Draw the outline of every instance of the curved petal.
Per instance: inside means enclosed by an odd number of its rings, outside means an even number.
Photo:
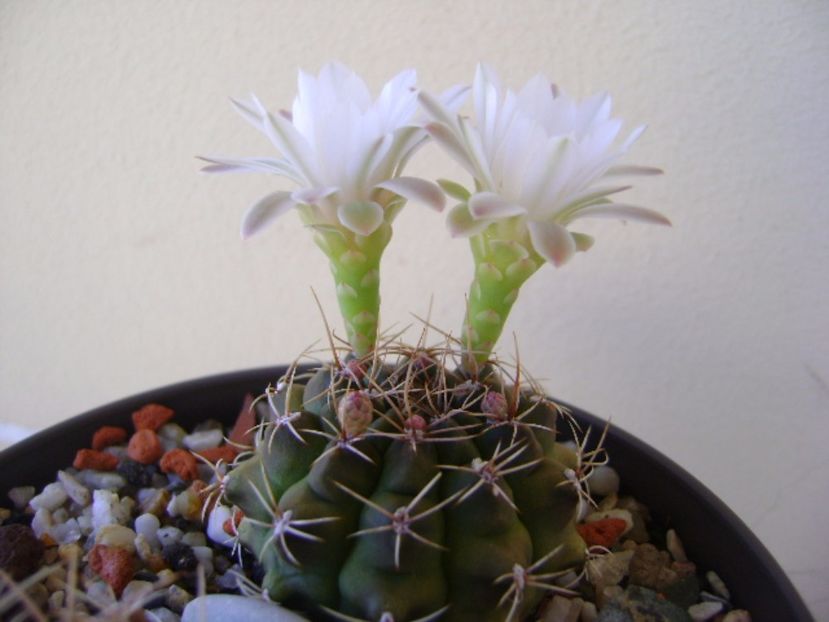
[[[410,200],[415,200],[423,203],[439,212],[445,207],[445,196],[439,186],[431,182],[421,179],[413,177],[397,177],[379,183],[375,187],[386,189]]]
[[[242,219],[241,232],[242,239],[246,239],[260,231],[296,205],[289,192],[277,191],[263,197],[247,209]]]
[[[606,204],[593,205],[582,208],[577,211],[572,215],[571,220],[584,217],[611,218],[623,220],[631,220],[653,224],[671,226],[670,220],[659,212],[650,209],[632,205],[613,203],[604,203]]]
[[[340,221],[346,228],[359,235],[367,236],[374,232],[383,222],[384,213],[382,207],[375,202],[365,201],[359,201],[341,205],[338,207],[337,214]]]
[[[445,149],[449,156],[453,158],[456,162],[465,168],[467,172],[474,176],[477,175],[476,168],[472,162],[468,152],[452,129],[445,124],[437,123],[430,123],[424,128],[428,133],[439,145]]]
[[[312,188],[305,188],[295,191],[291,194],[291,198],[297,203],[301,204],[312,205],[316,204],[323,199],[330,196],[339,190],[337,187],[331,186],[332,187]]]
[[[573,256],[577,249],[576,242],[566,228],[561,225],[550,222],[530,222],[527,224],[533,246],[538,253],[557,267],[563,265]]]
[[[512,202],[508,201],[497,194],[492,192],[480,192],[469,198],[469,210],[474,218],[479,219],[483,219],[504,218],[526,214],[527,210],[523,207]]]
[[[447,215],[447,226],[452,237],[469,237],[477,234],[483,231],[492,221],[475,219],[470,212],[467,204],[461,203],[452,208]]]

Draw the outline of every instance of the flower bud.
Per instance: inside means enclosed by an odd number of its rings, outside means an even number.
[[[481,411],[485,414],[493,415],[496,419],[505,419],[508,412],[508,406],[507,401],[504,395],[500,393],[492,391],[488,391],[482,399],[481,407]]]
[[[367,429],[371,424],[373,417],[373,407],[370,397],[363,391],[348,391],[340,400],[338,405],[337,414],[340,425],[344,432],[349,436],[354,436],[358,435]]]

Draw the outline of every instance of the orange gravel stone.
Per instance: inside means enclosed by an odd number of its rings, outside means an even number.
[[[157,404],[147,404],[137,411],[132,413],[132,420],[136,430],[141,430],[148,429],[153,431],[157,430],[171,419],[174,415],[174,411],[167,407]]]
[[[103,426],[94,433],[92,441],[92,448],[96,450],[101,450],[107,447],[123,443],[127,439],[128,433],[124,428],[112,426]]]
[[[112,454],[92,449],[82,449],[77,452],[73,463],[73,467],[79,470],[89,469],[101,471],[110,471],[115,470],[118,465],[118,458]]]
[[[227,534],[231,536],[237,535],[237,530],[239,525],[244,517],[244,513],[240,510],[236,509],[232,517],[225,520],[223,524],[223,531]]]
[[[175,473],[182,479],[188,481],[198,479],[197,459],[189,452],[183,449],[177,448],[167,452],[161,457],[160,466],[163,473]]]
[[[90,567],[97,574],[112,588],[116,595],[120,596],[121,592],[132,579],[134,572],[134,562],[133,557],[129,551],[123,548],[97,544],[91,549],[88,559]]]
[[[231,463],[235,458],[238,452],[232,445],[223,445],[221,446],[207,449],[196,453],[215,465],[219,460],[223,460],[226,463]]]
[[[131,459],[143,464],[152,464],[159,460],[163,454],[163,448],[158,437],[154,431],[150,429],[139,429],[130,439],[127,450],[128,455]]]
[[[612,547],[628,526],[624,520],[616,518],[607,518],[591,522],[576,525],[577,530],[588,546],[600,546],[608,548]]]

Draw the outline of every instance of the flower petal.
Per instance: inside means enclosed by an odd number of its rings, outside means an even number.
[[[375,187],[386,189],[410,200],[415,200],[423,203],[439,212],[445,207],[445,196],[438,185],[422,179],[411,177],[397,177],[379,183]]]
[[[305,188],[294,191],[291,195],[291,197],[296,203],[310,205],[314,205],[323,199],[328,197],[338,191],[338,187],[332,187],[312,188]]]
[[[593,205],[578,209],[572,216],[572,220],[584,217],[611,218],[623,220],[632,220],[652,224],[671,226],[671,223],[669,219],[657,211],[637,206],[615,203],[607,203],[603,204]]]
[[[570,232],[570,233],[574,240],[576,245],[576,250],[581,252],[585,252],[591,248],[594,244],[595,240],[593,237],[586,234],[575,232]]]
[[[455,133],[449,126],[439,123],[432,123],[425,126],[426,130],[431,137],[446,150],[449,155],[459,164],[465,168],[467,172],[474,176],[477,176],[476,169],[471,160],[466,149],[461,142]]]
[[[576,241],[566,228],[555,223],[547,221],[548,222],[531,222],[527,224],[533,246],[538,253],[557,267],[563,265],[573,256],[577,249]]]
[[[291,193],[283,191],[276,191],[261,198],[246,211],[242,219],[241,232],[242,239],[246,239],[260,231],[296,205],[291,197]]]
[[[369,201],[357,201],[338,206],[337,214],[340,221],[344,226],[353,232],[363,236],[367,236],[374,232],[383,222],[384,214],[382,207],[375,202]]]
[[[509,201],[497,194],[492,192],[481,192],[472,196],[469,200],[469,210],[474,218],[479,219],[483,219],[504,218],[526,214],[527,212],[526,208]]]
[[[452,208],[447,215],[447,226],[452,237],[469,237],[477,234],[483,231],[492,222],[487,220],[481,220],[473,218],[466,203],[461,203]]]

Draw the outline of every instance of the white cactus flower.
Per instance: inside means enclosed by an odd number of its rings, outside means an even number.
[[[402,169],[411,155],[428,136],[413,120],[418,107],[415,70],[403,71],[388,82],[374,102],[364,81],[350,69],[338,63],[324,65],[317,77],[299,71],[298,92],[291,111],[269,112],[254,95],[249,102],[233,101],[234,106],[247,121],[266,135],[282,156],[246,158],[202,157],[209,164],[201,170],[210,173],[241,172],[264,172],[284,177],[294,182],[298,188],[292,191],[275,191],[261,198],[248,209],[242,223],[243,238],[254,234],[294,207],[298,207],[305,223],[312,226],[342,228],[361,236],[369,236],[384,222],[391,222],[405,199],[418,200],[440,211],[444,205],[444,195],[435,184],[418,178],[401,176]],[[450,108],[458,106],[462,88],[455,87],[446,93],[442,104]]]
[[[577,250],[587,250],[594,242],[589,236],[569,231],[568,226],[578,218],[607,217],[669,225],[669,220],[656,211],[623,203],[613,203],[608,197],[629,188],[613,180],[619,176],[660,174],[659,169],[636,166],[620,166],[616,163],[643,131],[643,127],[635,128],[620,145],[615,144],[622,122],[611,117],[611,98],[606,94],[598,94],[579,102],[565,95],[541,75],[532,78],[517,92],[502,87],[495,72],[483,63],[477,69],[473,87],[475,123],[455,114],[435,98],[421,92],[420,101],[432,121],[426,128],[434,139],[474,177],[476,189],[471,195],[461,186],[452,182],[442,182],[443,189],[463,202],[448,213],[448,225],[453,235],[468,237],[481,233],[494,223],[499,229],[493,237],[529,243],[538,255],[557,266],[569,260]]]

